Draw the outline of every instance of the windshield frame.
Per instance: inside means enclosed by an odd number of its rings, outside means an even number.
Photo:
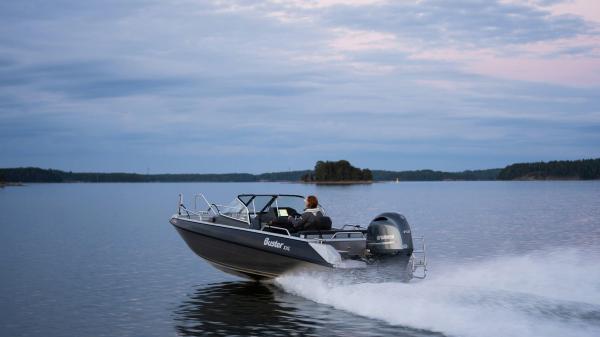
[[[277,198],[282,197],[292,197],[301,198],[304,202],[305,197],[301,195],[287,194],[241,194],[237,196],[237,199],[250,209],[252,203],[256,197],[271,197],[271,199],[266,203],[262,209],[258,210],[254,207],[252,207],[255,213],[260,212],[258,213],[264,212],[274,205],[275,207],[279,208],[277,202]],[[245,203],[244,200],[248,200]]]

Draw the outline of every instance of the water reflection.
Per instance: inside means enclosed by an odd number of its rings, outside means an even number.
[[[174,313],[175,328],[179,336],[204,336],[208,335],[219,336],[263,336],[267,335],[284,336],[361,336],[384,335],[407,336],[443,336],[437,333],[390,325],[380,321],[375,325],[373,320],[358,316],[307,300],[284,292],[274,285],[250,282],[230,282],[200,286],[180,304]]]
[[[274,289],[270,286],[252,282],[234,282],[232,283],[219,283],[200,288],[178,307],[175,313],[176,330],[180,336],[197,336],[209,333],[217,335],[282,335],[313,335],[314,331],[309,320],[296,313],[296,308],[288,306],[276,299]]]

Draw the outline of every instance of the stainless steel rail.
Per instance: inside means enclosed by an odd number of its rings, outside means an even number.
[[[413,236],[413,253],[411,257],[411,267],[412,277],[420,279],[424,279],[427,274],[427,264],[426,249],[425,240],[423,236]]]
[[[347,232],[337,232],[332,235],[331,238],[326,239],[329,240],[336,239],[336,238],[338,234],[342,234],[347,235],[347,238],[345,239],[351,238],[350,235],[353,234],[357,234],[361,236],[361,238],[364,238],[364,234],[363,232],[355,231],[354,232],[350,231],[345,231]]]
[[[366,229],[366,228],[359,224],[346,224],[342,226],[342,229],[346,229],[344,228],[349,227],[355,229]]]
[[[264,225],[261,230],[264,230],[264,228],[272,228],[278,230],[284,231],[288,236],[292,236],[291,235],[288,229],[280,227],[267,225]]]
[[[244,208],[237,208],[233,206],[211,204],[201,193],[194,195],[194,210],[187,209],[183,203],[183,194],[179,194],[178,215],[182,216],[182,209],[190,219],[192,214],[202,219],[202,217],[210,217],[211,212],[215,215],[220,215],[237,220],[245,222],[250,226],[250,214],[248,209],[241,201],[240,204]],[[202,199],[208,206],[208,210],[204,211],[198,210],[198,200]],[[227,210],[228,209],[232,211],[221,211],[221,209]]]

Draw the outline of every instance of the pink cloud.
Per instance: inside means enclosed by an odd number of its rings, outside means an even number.
[[[600,23],[600,1],[596,0],[570,0],[572,1],[567,1],[557,4],[548,7],[553,15],[570,14],[577,15],[582,17],[587,20],[596,22]]]
[[[381,50],[392,49],[396,48],[396,38],[394,34],[381,32],[337,28],[332,30],[333,34],[336,36],[330,44],[333,49],[347,51],[358,51]]]
[[[567,0],[551,5],[545,5],[538,0],[499,0],[503,3],[518,4],[530,6],[550,11],[552,15],[563,15],[567,14],[580,16],[589,21],[600,22],[600,2],[597,0]]]
[[[280,4],[291,5],[296,7],[305,8],[323,8],[338,5],[359,6],[379,4],[387,2],[387,0],[271,0],[271,2]]]
[[[467,66],[468,70],[472,71],[479,74],[487,75],[506,79],[565,84],[576,86],[593,86],[600,85],[600,59],[594,59],[577,58],[557,59],[512,58],[511,58],[486,58],[473,62]]]
[[[449,48],[423,51],[412,54],[410,58],[425,60],[448,61],[456,63],[459,68],[472,73],[504,79],[538,82],[545,82],[575,86],[595,86],[600,85],[600,58],[583,56],[561,56],[552,58],[547,56],[544,51],[552,52],[556,48],[550,48],[546,45],[542,45],[539,49],[529,46],[514,52],[514,57],[503,56],[496,49],[462,50]]]

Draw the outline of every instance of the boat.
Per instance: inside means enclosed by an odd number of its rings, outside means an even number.
[[[203,194],[196,194],[193,199],[193,207],[186,207],[180,193],[176,213],[171,217],[170,222],[193,252],[223,272],[254,280],[272,279],[289,272],[306,269],[345,268],[349,261],[357,261],[366,266],[394,261],[401,268],[406,267],[411,277],[425,278],[427,270],[424,238],[413,236],[406,218],[398,213],[390,212],[377,215],[368,226],[349,224],[333,229],[331,220],[322,206],[318,229],[295,232],[289,225],[289,217],[299,217],[304,208],[304,196],[288,194],[239,194],[229,205],[220,205],[209,202]]]

